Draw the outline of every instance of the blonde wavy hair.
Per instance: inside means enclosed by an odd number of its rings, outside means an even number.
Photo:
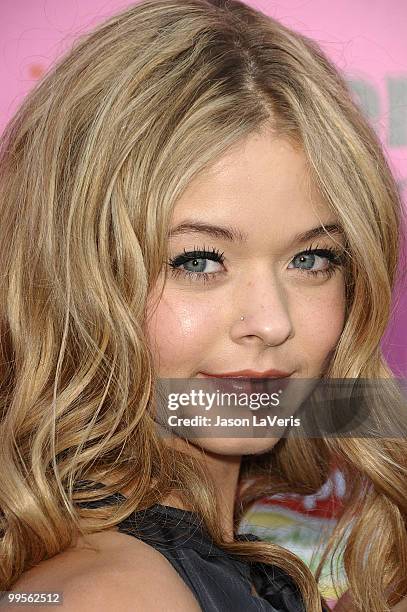
[[[353,100],[344,80],[316,43],[237,0],[148,0],[131,6],[77,40],[74,46],[30,92],[2,135],[0,155],[0,268],[1,361],[0,366],[0,590],[8,590],[24,571],[72,545],[78,536],[111,528],[135,510],[155,504],[175,490],[189,507],[201,515],[218,546],[246,558],[276,564],[291,574],[301,590],[307,611],[321,611],[318,579],[295,554],[271,542],[223,542],[212,484],[198,459],[162,443],[152,416],[156,376],[146,336],[146,301],[167,256],[167,235],[173,207],[191,180],[240,140],[265,125],[304,149],[312,180],[345,229],[349,254],[346,323],[325,376],[339,378],[395,378],[381,353],[380,342],[391,317],[392,292],[397,275],[403,212],[399,192],[376,135]],[[244,513],[256,499],[282,491],[307,494],[317,491],[328,478],[332,461],[340,461],[348,484],[344,510],[327,548],[326,559],[343,541],[346,575],[358,611],[383,612],[407,593],[407,446],[403,439],[282,439],[271,453],[243,458],[235,516],[236,530]],[[125,503],[91,509],[78,504],[131,488]],[[107,484],[103,489],[77,486],[83,479]],[[389,399],[381,398],[380,411],[385,412]]]

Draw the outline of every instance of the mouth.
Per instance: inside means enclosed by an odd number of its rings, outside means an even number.
[[[281,392],[285,390],[289,384],[291,377],[293,373],[278,372],[282,375],[272,375],[270,370],[265,373],[260,373],[255,372],[253,376],[253,371],[246,370],[244,375],[241,371],[234,373],[211,374],[204,372],[198,373],[197,377],[213,379],[218,379],[221,387],[227,389],[239,390],[247,393],[260,392],[265,392],[270,393]],[[273,370],[273,373],[279,371]]]
[[[244,370],[234,371],[229,372],[219,373],[211,373],[201,372],[201,374],[206,377],[227,378],[285,378],[291,376],[293,372],[290,373],[288,372],[275,369],[271,369],[261,372],[249,369]]]

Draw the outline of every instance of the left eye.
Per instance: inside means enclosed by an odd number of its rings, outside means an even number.
[[[314,269],[314,265],[317,265],[317,270],[324,270],[323,259],[328,260],[328,268],[331,259],[327,254],[323,255],[319,255],[315,253],[303,253],[298,255],[291,261],[300,264],[306,264],[299,269],[308,270]],[[291,262],[288,268],[295,268],[295,266],[291,266]]]

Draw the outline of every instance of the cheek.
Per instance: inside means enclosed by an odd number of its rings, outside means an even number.
[[[297,331],[301,339],[302,349],[305,350],[310,364],[320,365],[326,356],[335,346],[339,339],[345,323],[345,312],[346,306],[344,281],[340,277],[336,282],[328,285],[321,296],[316,293],[301,303],[295,319],[297,322]]]
[[[192,299],[189,293],[178,295],[172,294],[170,290],[165,290],[159,304],[152,309],[151,305],[154,301],[154,295],[149,299],[148,306],[147,333],[150,347],[153,354],[156,369],[162,377],[181,376],[189,377],[190,373],[195,371],[195,365],[201,359],[207,345],[211,345],[213,341],[213,311],[205,300]]]

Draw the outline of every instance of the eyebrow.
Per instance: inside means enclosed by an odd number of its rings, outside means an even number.
[[[237,242],[242,243],[247,242],[248,234],[232,226],[221,226],[210,224],[205,222],[190,220],[186,220],[170,230],[169,237],[192,233],[201,233],[206,234],[214,238],[223,239],[232,242]],[[324,226],[320,225],[300,233],[296,234],[290,242],[290,247],[306,242],[318,237],[327,235],[327,233],[337,235],[344,235],[344,228],[338,223],[332,223]]]

